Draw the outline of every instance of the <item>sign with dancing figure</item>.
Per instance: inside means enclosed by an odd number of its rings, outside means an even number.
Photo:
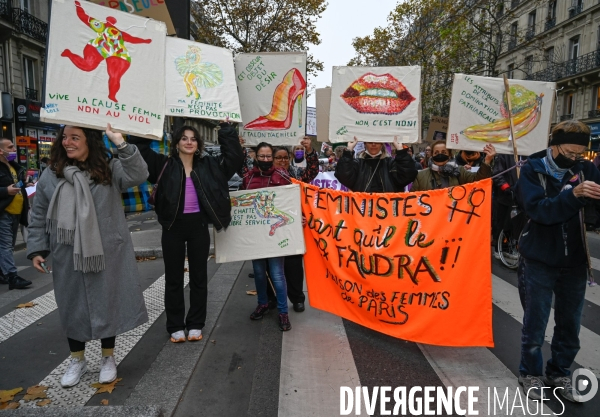
[[[240,54],[236,56],[235,63],[236,77],[239,93],[243,123],[240,129],[240,134],[244,139],[247,145],[256,145],[262,142],[267,142],[273,145],[297,145],[306,133],[306,53],[278,53],[269,53]]]
[[[233,61],[232,52],[226,49],[198,43],[184,39],[169,37],[166,42],[166,112],[168,116],[173,116],[223,120],[227,117],[233,122],[242,122]]]
[[[370,142],[392,142],[397,135],[401,143],[415,143],[420,141],[421,121],[420,87],[421,83],[421,67],[417,66],[408,67],[333,67],[329,122],[329,140],[335,143],[352,141],[355,136],[361,141]]]
[[[115,130],[155,139],[161,139],[163,134],[165,93],[165,74],[164,70],[166,27],[164,23],[86,2],[66,0],[54,0],[52,4],[44,104],[40,115],[41,121],[104,129],[109,122]]]
[[[240,261],[301,254],[305,254],[305,247],[302,229],[302,215],[300,203],[300,189],[299,185],[282,186],[240,191],[230,192],[232,211],[232,220],[228,228],[215,233],[215,257],[217,263]]]
[[[455,74],[452,92],[450,114],[446,142],[448,148],[480,152],[487,143],[493,144],[499,154],[514,154],[511,135],[508,106],[503,79],[459,74]],[[541,82],[521,80],[509,80],[509,85],[514,133],[518,154],[526,156],[546,148],[548,144],[556,84],[552,82]]]

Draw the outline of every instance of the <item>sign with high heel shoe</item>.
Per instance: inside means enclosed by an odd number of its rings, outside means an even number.
[[[166,115],[171,116],[223,120],[229,117],[230,121],[237,122],[242,122],[232,52],[226,49],[198,43],[184,39],[169,37],[166,41]]]
[[[333,67],[329,123],[329,140],[335,143],[352,141],[355,136],[364,142],[393,142],[396,135],[402,143],[413,143],[420,142],[421,130],[421,105],[420,100],[421,78],[421,67],[416,66],[408,67]]]
[[[231,213],[232,219],[228,227],[215,233],[214,239],[215,245],[215,258],[217,263],[249,260],[303,254],[306,252],[302,227],[302,215],[300,201],[300,185],[290,185],[249,190],[230,192],[232,209]]]
[[[306,53],[276,53],[239,54],[235,60],[236,79],[239,93],[243,123],[240,128],[240,134],[244,139],[247,145],[256,145],[263,141],[275,145],[296,145],[306,133]]]
[[[165,103],[165,43],[167,30],[164,23],[87,2],[67,0],[53,0],[52,7],[46,67],[44,105],[40,113],[40,119],[45,122],[103,129],[110,123],[115,130],[154,139],[162,139],[163,134]]]

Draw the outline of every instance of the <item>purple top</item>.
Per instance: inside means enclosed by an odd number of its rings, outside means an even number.
[[[185,201],[183,214],[191,213],[195,213],[200,212],[200,209],[197,194],[191,177],[186,177],[185,196],[184,195]]]

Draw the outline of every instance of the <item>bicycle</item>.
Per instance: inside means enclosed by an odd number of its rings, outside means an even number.
[[[502,264],[511,269],[516,269],[518,266],[520,255],[518,249],[519,240],[526,221],[525,214],[515,206],[513,206],[511,211],[507,214],[507,218],[505,224],[499,235],[497,243],[497,251]]]

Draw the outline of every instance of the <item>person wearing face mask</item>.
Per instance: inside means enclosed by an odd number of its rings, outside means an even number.
[[[451,156],[451,152],[447,149],[445,141],[437,141],[432,144],[432,156],[429,161],[429,167],[419,172],[411,187],[411,191],[426,191],[455,186],[477,181],[491,177],[492,171],[491,164],[495,155],[495,148],[490,144],[485,145],[483,152],[485,156],[484,162],[476,173],[468,171],[462,166],[458,166],[455,162],[450,160]]]
[[[148,166],[150,182],[156,184],[155,209],[158,221],[163,226],[161,239],[165,269],[165,296],[166,326],[172,343],[186,342],[185,329],[188,341],[198,341],[202,339],[202,332],[207,316],[207,286],[208,280],[207,261],[210,248],[210,236],[208,226],[211,222],[216,230],[226,228],[231,220],[231,204],[229,194],[228,180],[243,164],[244,155],[236,130],[231,124],[226,121],[220,124],[218,139],[221,149],[219,156],[211,156],[204,152],[204,143],[197,129],[191,126],[183,126],[173,133],[171,144],[171,156],[156,153],[150,147],[150,140],[133,137],[128,141],[136,144]],[[186,253],[189,267],[190,306],[186,316],[184,294],[184,272]]]
[[[485,154],[481,152],[475,151],[469,151],[461,150],[455,158],[455,161],[458,166],[464,166],[468,171],[473,167],[480,167],[484,162],[485,158]]]
[[[279,312],[279,327],[281,331],[291,330],[291,324],[289,320],[287,301],[287,285],[284,272],[284,256],[267,258],[252,260],[258,305],[250,315],[250,319],[255,320],[262,319],[269,311],[269,306],[267,292],[267,279],[266,272],[268,267],[270,277],[273,284],[277,300],[277,305]],[[289,174],[281,168],[276,167],[273,162],[275,153],[272,145],[262,141],[256,148],[256,162],[252,170],[247,173],[243,181],[242,189],[251,190],[260,188],[281,186],[290,184]]]
[[[13,254],[19,223],[27,227],[28,223],[27,215],[29,208],[28,198],[25,190],[26,170],[16,163],[17,152],[12,140],[0,137],[0,284],[9,284],[9,290],[16,289],[24,289],[33,283],[18,276]],[[21,182],[21,186],[16,185]]]
[[[518,247],[521,256],[518,269],[518,284],[519,294],[524,313],[521,341],[521,356],[518,381],[530,398],[540,400],[543,386],[562,388],[555,391],[570,401],[578,401],[577,389],[571,385],[570,369],[580,348],[579,334],[587,284],[591,268],[584,223],[588,204],[591,210],[600,203],[600,171],[589,161],[582,159],[590,140],[590,127],[576,119],[558,123],[552,130],[550,145],[547,149],[529,156],[527,163],[521,169],[515,192],[520,206],[529,219],[522,233]],[[550,347],[552,354],[546,365],[544,378],[542,347],[545,341],[549,316],[553,310],[555,325]]]
[[[396,150],[396,155],[392,158],[388,153],[383,143],[375,142],[366,142],[364,151],[355,160],[353,150],[359,140],[355,136],[353,141],[349,143],[337,164],[335,171],[336,178],[349,189],[356,192],[382,193],[389,192],[404,192],[404,187],[414,180],[418,172],[415,168],[414,160],[409,155],[407,151],[395,136],[393,144]]]
[[[318,154],[313,150],[309,137],[304,137],[301,142],[301,145],[294,147],[293,158],[285,147],[279,147],[275,148],[274,165],[276,168],[280,168],[287,172],[292,177],[300,181],[309,183],[319,174],[319,165]]]

